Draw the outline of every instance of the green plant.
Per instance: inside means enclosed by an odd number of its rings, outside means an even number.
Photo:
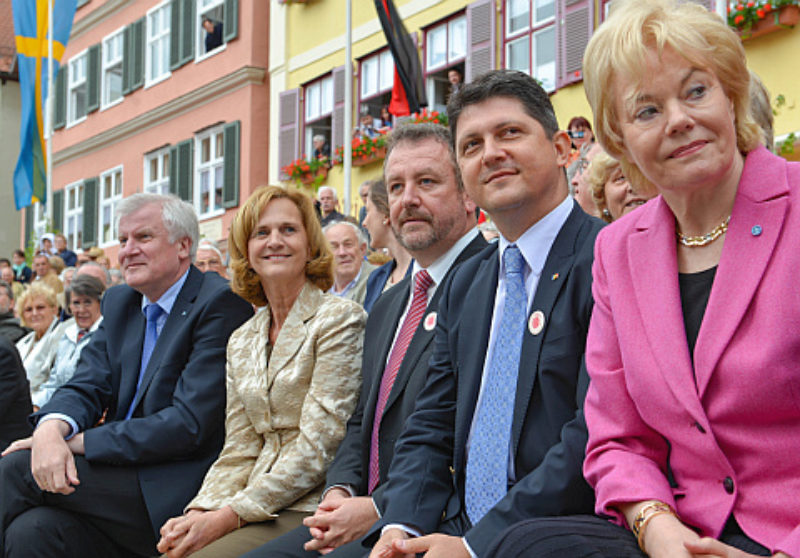
[[[738,29],[747,34],[755,23],[765,18],[772,12],[791,5],[800,5],[800,0],[750,0],[748,1],[739,1],[729,2],[727,8],[729,25]]]
[[[778,143],[775,147],[777,152],[783,155],[790,155],[794,153],[794,145],[798,138],[794,132],[791,132],[784,140]]]
[[[325,174],[320,172],[323,168],[327,169],[328,165],[327,159],[315,159],[317,158],[306,159],[304,154],[303,157],[294,161],[288,165],[284,166],[281,170],[299,185],[303,183],[304,179],[313,176],[311,184],[315,191],[322,183],[325,179]]]
[[[387,136],[384,132],[380,132],[374,138],[366,137],[361,137],[353,138],[351,143],[353,159],[376,157],[378,150],[385,148]],[[343,163],[343,156],[344,148],[341,146],[335,149],[333,163],[338,165]]]

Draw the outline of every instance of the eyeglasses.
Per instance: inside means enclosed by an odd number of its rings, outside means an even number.
[[[584,137],[585,133],[584,131],[573,131],[569,130],[568,133],[569,137],[573,138],[574,139],[581,139]]]

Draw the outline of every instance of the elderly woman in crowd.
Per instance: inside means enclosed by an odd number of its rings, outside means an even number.
[[[58,343],[63,334],[66,327],[66,322],[60,322],[58,318],[59,312],[56,293],[42,282],[33,282],[17,302],[17,311],[21,319],[21,324],[33,330],[17,342],[16,347],[22,359],[30,385],[31,394],[35,394],[49,377],[50,371],[57,353]]]
[[[800,291],[797,287],[800,251],[800,166],[770,154],[761,144],[761,130],[751,119],[748,96],[749,78],[740,38],[718,17],[694,3],[671,0],[618,0],[587,48],[584,61],[586,91],[596,118],[597,137],[611,155],[620,158],[625,176],[650,182],[661,195],[631,216],[607,227],[598,235],[594,268],[594,308],[585,359],[591,380],[584,408],[589,435],[584,473],[596,492],[596,511],[611,518],[546,519],[530,522],[506,536],[497,556],[615,556],[691,557],[800,556],[800,335]]]
[[[227,389],[226,436],[222,453],[210,469],[196,498],[188,504],[186,515],[169,520],[161,529],[162,537],[157,548],[171,558],[185,556],[203,548],[198,555],[213,557],[237,556],[301,524],[303,517],[315,510],[326,470],[344,434],[346,423],[357,402],[365,314],[359,304],[326,293],[333,283],[333,256],[321,230],[311,199],[301,193],[272,186],[258,189],[240,209],[233,222],[229,242],[234,292],[263,309],[231,335],[227,356]]]
[[[83,274],[76,277],[72,280],[69,288],[66,292],[67,303],[74,318],[64,323],[64,332],[62,336],[57,342],[57,351],[54,363],[48,379],[36,390],[32,394],[33,405],[38,409],[47,403],[58,388],[68,382],[73,376],[82,350],[89,342],[102,321],[100,301],[106,286],[95,277]]]
[[[620,162],[601,151],[592,161],[586,172],[587,182],[591,190],[593,200],[603,220],[609,223],[643,204],[654,196],[637,193],[622,171]]]
[[[363,225],[369,231],[371,248],[374,250],[387,249],[392,259],[371,273],[368,279],[364,304],[364,308],[368,313],[383,291],[391,287],[405,277],[412,258],[405,248],[399,243],[392,230],[389,213],[388,195],[384,180],[380,178],[371,182],[366,205],[367,212]]]

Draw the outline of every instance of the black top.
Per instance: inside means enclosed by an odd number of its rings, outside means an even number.
[[[694,349],[715,276],[717,266],[695,273],[679,273],[679,279],[680,295],[686,334],[691,358],[694,364]]]

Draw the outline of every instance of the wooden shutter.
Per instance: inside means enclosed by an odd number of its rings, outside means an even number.
[[[126,26],[124,31],[123,42],[123,94],[127,95],[140,87],[144,84],[144,17]]]
[[[131,69],[133,55],[132,48],[132,41],[131,37],[133,33],[133,24],[128,24],[123,31],[123,51],[122,74],[122,91],[125,96],[132,91],[131,81],[132,73]]]
[[[352,79],[352,76],[345,76],[345,66],[341,66],[333,69],[332,73],[333,91],[333,105],[331,123],[331,134],[330,143],[332,156],[336,148],[344,145],[345,138],[349,136],[347,132],[351,127],[344,121],[345,95],[345,79]]]
[[[59,67],[55,83],[55,96],[54,123],[54,129],[59,129],[64,127],[66,122],[66,107],[67,85],[67,79],[68,67],[66,64]]]
[[[182,0],[172,0],[170,5],[171,15],[170,38],[170,69],[174,70],[182,65],[180,53],[181,41],[181,16]]]
[[[279,120],[278,143],[278,165],[279,169],[288,165],[298,157],[300,114],[300,88],[281,92],[279,95]],[[280,174],[285,180],[285,173],[281,170]]]
[[[557,53],[556,58],[557,69],[556,74],[556,87],[561,87],[573,83],[581,81],[583,75],[582,70],[583,56],[593,30],[593,10],[594,0],[559,0],[556,7],[557,11],[556,16],[557,25],[556,34]]]
[[[240,144],[241,126],[239,120],[226,124],[223,129],[224,143],[223,197],[222,204],[224,208],[236,207],[239,202],[240,162]]]
[[[477,0],[466,7],[467,18],[467,54],[465,62],[465,82],[470,82],[475,78],[495,68],[495,32],[496,28],[495,13],[495,4],[493,0]]]
[[[31,243],[33,240],[33,227],[34,215],[33,204],[31,201],[31,205],[25,206],[25,228],[24,239],[26,248],[31,245]]]
[[[64,190],[59,190],[52,193],[51,203],[53,204],[53,211],[52,213],[53,217],[52,226],[53,230],[59,233],[63,232],[64,197]]]
[[[170,193],[175,194],[183,200],[193,204],[192,196],[193,144],[193,139],[187,139],[170,148],[170,178],[169,187]]]
[[[225,44],[236,38],[238,34],[239,10],[239,0],[225,0],[224,7],[223,34],[223,40]]]
[[[97,244],[98,195],[98,179],[97,177],[84,180],[83,209],[82,249],[87,249]]]
[[[101,44],[95,44],[88,48],[87,65],[87,114],[96,111],[100,106],[101,63]]]
[[[180,65],[184,64],[194,58],[195,41],[198,23],[195,14],[195,0],[183,0],[181,12],[180,39],[181,46]]]

